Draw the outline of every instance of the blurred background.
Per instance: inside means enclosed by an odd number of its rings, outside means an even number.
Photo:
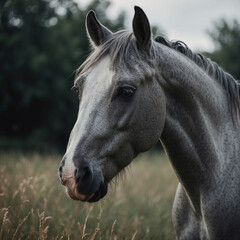
[[[0,0],[0,239],[60,239],[85,239],[108,239],[171,240],[175,238],[171,217],[172,206],[178,181],[166,156],[155,149],[138,157],[130,166],[121,180],[115,179],[109,186],[109,192],[105,198],[96,204],[88,204],[70,200],[66,195],[58,179],[57,169],[66,146],[70,132],[76,120],[78,109],[78,96],[70,90],[73,84],[75,71],[89,54],[90,48],[85,29],[85,16],[90,9],[95,10],[100,21],[113,31],[125,28],[131,29],[134,4],[142,7],[146,13],[151,24],[153,34],[163,34],[171,39],[184,41],[193,51],[201,53],[215,61],[225,70],[232,74],[236,79],[240,79],[240,0],[234,0],[146,0],[41,0]]]
[[[91,9],[95,10],[100,21],[113,31],[124,28],[131,28],[134,4],[141,6],[146,12],[152,25],[153,34],[163,34],[172,39],[178,39],[184,41],[192,50],[200,52],[217,62],[225,70],[232,74],[236,79],[240,79],[240,19],[239,15],[240,1],[236,0],[224,1],[197,1],[183,0],[181,4],[171,0],[157,1],[157,5],[153,0],[141,1],[73,0],[0,0],[0,150],[24,150],[51,151],[64,152],[70,132],[76,119],[78,108],[78,97],[70,91],[73,81],[75,69],[83,62],[90,52],[89,43],[86,35],[84,23],[87,12]]]

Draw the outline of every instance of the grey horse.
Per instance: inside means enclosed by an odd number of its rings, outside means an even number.
[[[159,35],[153,40],[148,19],[141,8],[135,6],[135,14],[133,20],[133,31],[124,30],[113,33],[101,24],[97,19],[93,11],[89,12],[86,18],[86,26],[89,38],[93,47],[93,52],[78,69],[73,88],[78,94],[80,102],[77,120],[72,130],[66,152],[60,165],[59,170],[60,179],[72,199],[91,202],[97,201],[106,195],[108,183],[140,153],[149,150],[160,139],[179,180],[178,186],[173,207],[173,222],[177,239],[240,240],[240,130],[239,126],[240,100],[240,90],[239,83],[229,74],[225,72],[215,63],[199,54],[195,54],[181,41],[171,42]]]

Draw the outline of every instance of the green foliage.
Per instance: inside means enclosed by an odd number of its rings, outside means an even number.
[[[206,55],[212,59],[212,60],[217,62],[223,69],[231,74],[236,78],[234,79],[240,79],[240,24],[237,20],[233,20],[233,21],[228,23],[227,21],[223,20],[222,20],[216,24],[214,30],[210,32],[209,33],[215,44],[216,48],[215,52],[209,53],[205,53],[205,56]]]
[[[0,0],[0,7],[0,110],[0,148],[5,149],[16,147],[24,149],[46,149],[53,148],[63,150],[66,144],[67,139],[76,118],[78,102],[77,96],[70,92],[74,76],[74,71],[83,61],[89,53],[90,48],[85,29],[85,17],[89,9],[94,9],[102,22],[113,30],[116,30],[123,27],[124,23],[124,13],[120,14],[115,20],[111,20],[106,17],[106,10],[109,6],[111,2],[104,0],[97,0],[93,1],[84,9],[80,8],[73,0]]]

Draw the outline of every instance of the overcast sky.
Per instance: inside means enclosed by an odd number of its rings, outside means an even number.
[[[205,31],[213,29],[213,23],[222,18],[228,20],[237,19],[240,23],[240,0],[111,0],[112,4],[107,13],[111,18],[115,18],[122,9],[127,13],[127,28],[131,28],[131,23],[134,12],[134,5],[140,6],[146,13],[151,24],[160,26],[165,32],[169,39],[180,40],[184,41],[192,50],[198,51],[209,51],[213,50],[213,44],[210,38]],[[90,2],[88,0],[76,0],[83,7]]]

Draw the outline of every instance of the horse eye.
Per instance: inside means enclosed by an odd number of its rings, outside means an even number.
[[[120,92],[120,96],[125,97],[123,98],[128,98],[132,96],[133,96],[134,92],[135,94],[136,89],[132,87],[124,87],[122,88],[121,88]]]

